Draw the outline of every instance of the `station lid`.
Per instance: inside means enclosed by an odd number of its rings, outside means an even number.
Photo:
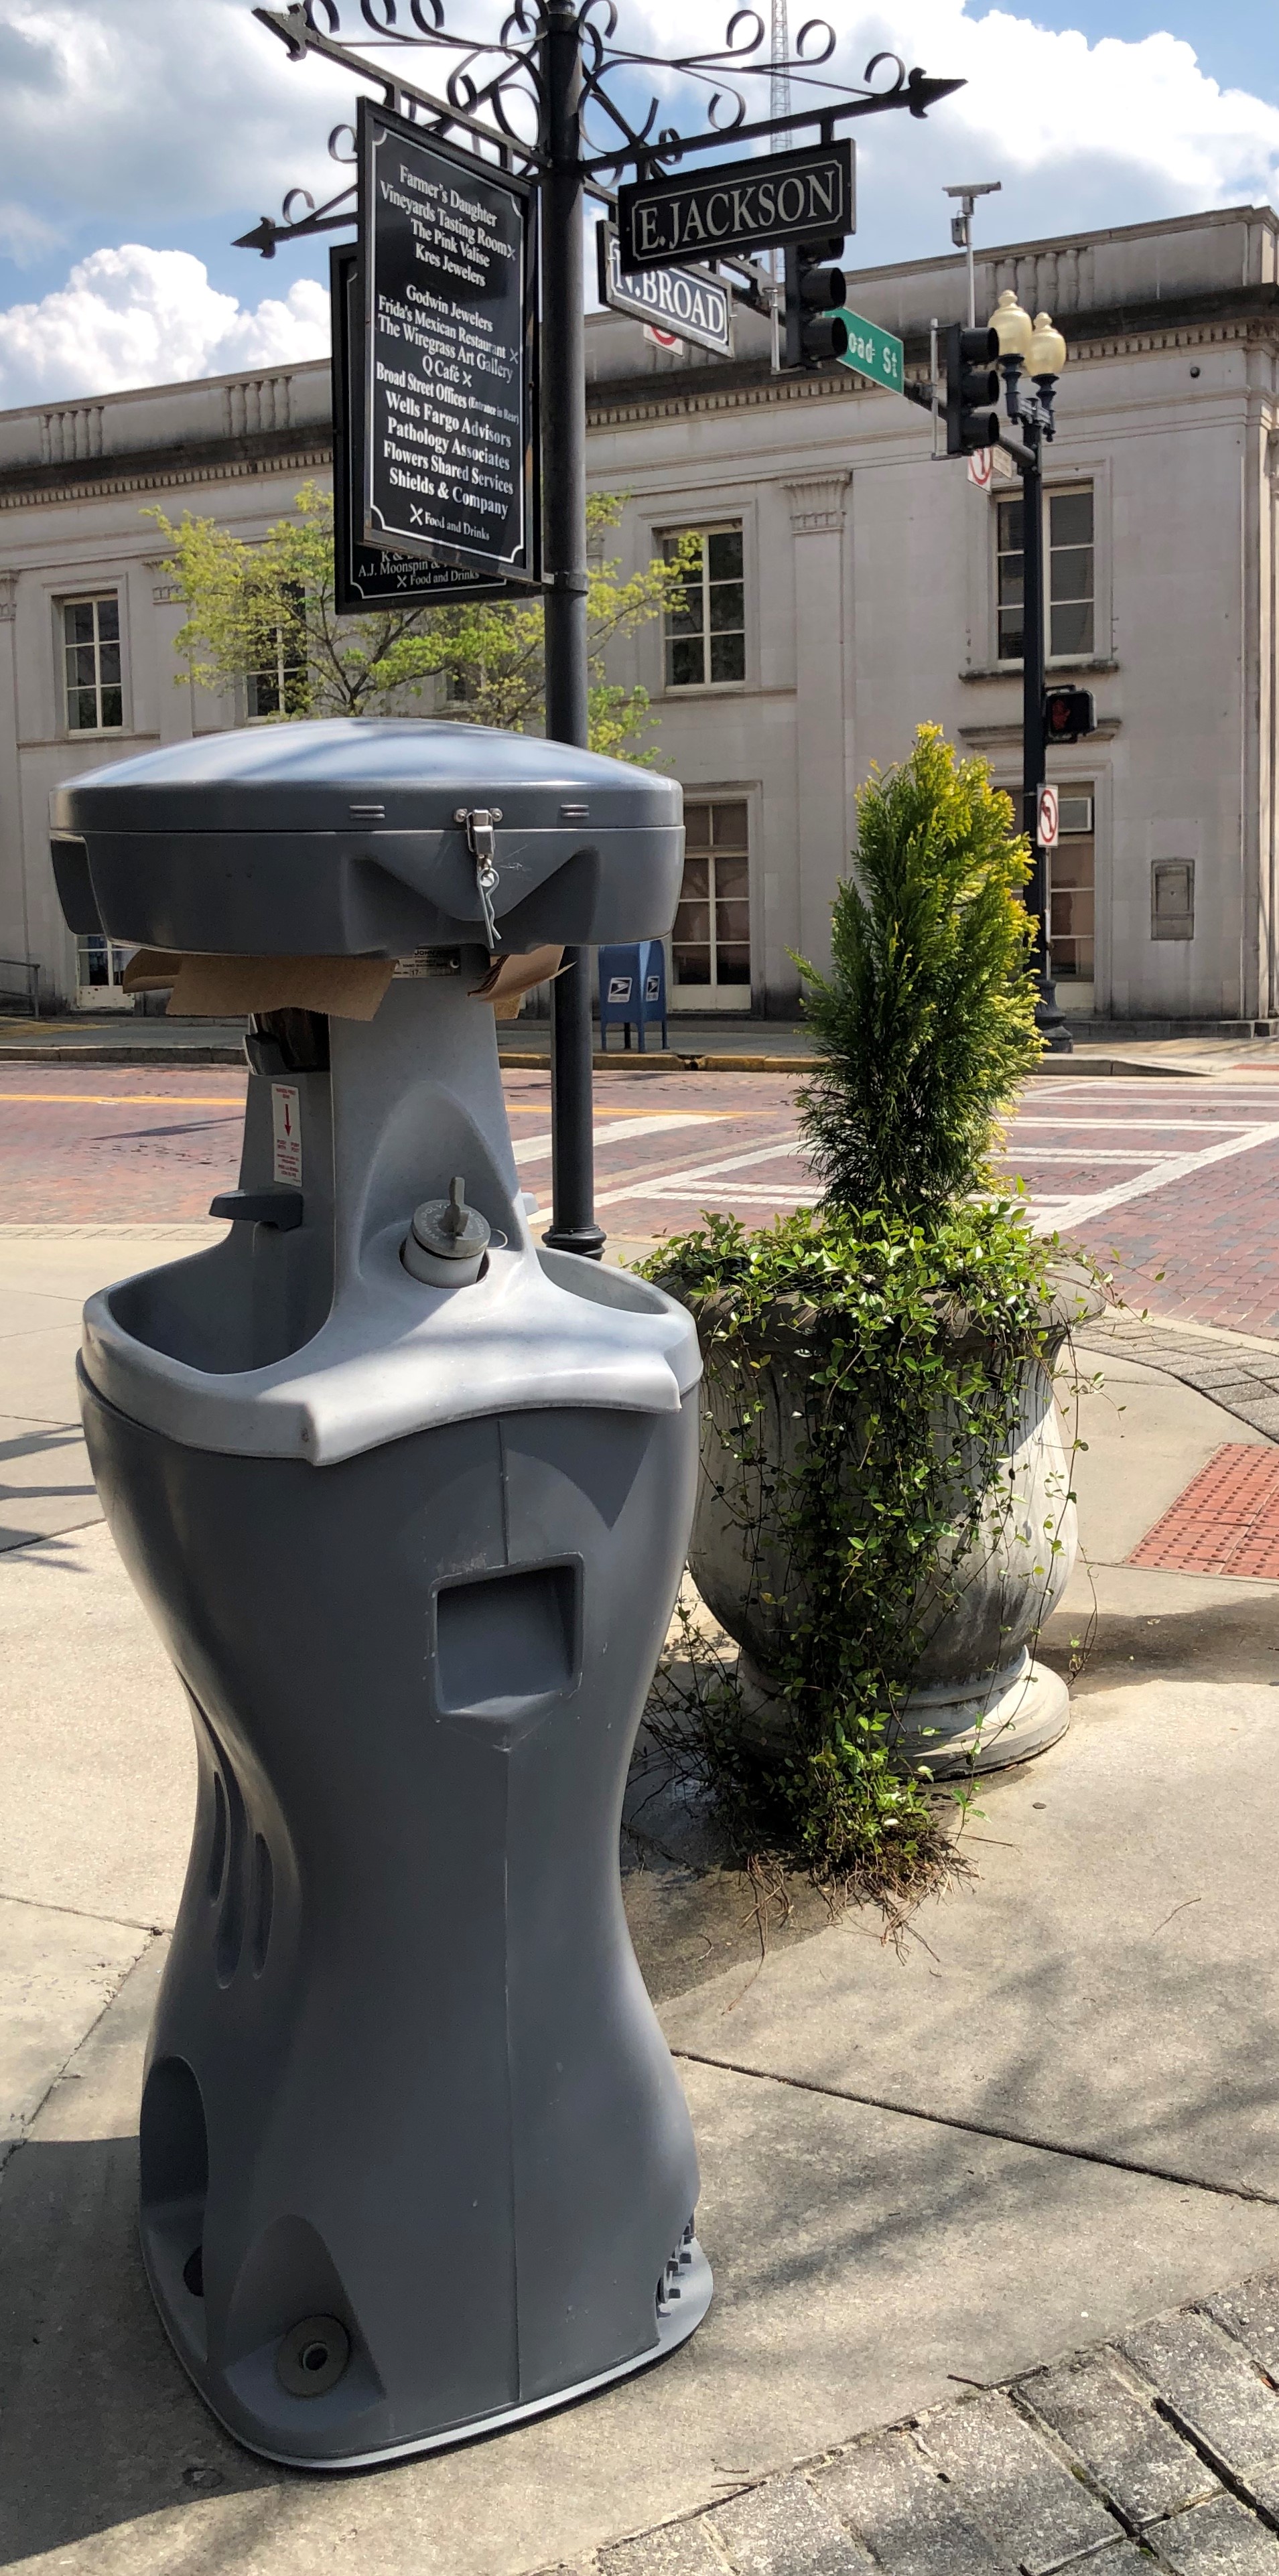
[[[89,771],[59,786],[52,800],[53,829],[70,833],[397,831],[444,830],[453,824],[459,808],[500,808],[505,828],[662,828],[680,822],[680,789],[669,777],[540,737],[424,717],[392,720],[361,718],[264,725],[196,737]]]
[[[681,789],[669,776],[532,736],[417,717],[271,724],[196,738],[82,774],[54,792],[51,856],[64,913],[71,929],[182,954],[413,957],[425,947],[474,944],[493,954],[665,935],[678,901],[683,846]]]

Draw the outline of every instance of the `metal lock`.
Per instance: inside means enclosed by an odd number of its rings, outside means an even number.
[[[500,880],[495,861],[495,826],[503,819],[500,808],[455,809],[455,821],[465,828],[468,847],[474,859],[477,885],[490,952],[499,946],[499,935],[491,900]]]

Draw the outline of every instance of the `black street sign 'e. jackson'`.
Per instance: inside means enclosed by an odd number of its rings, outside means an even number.
[[[519,180],[431,137],[369,100],[359,109],[361,299],[366,333],[364,540],[430,556],[491,578],[537,579],[534,495],[534,211],[531,190]]]
[[[679,173],[641,181],[618,190],[617,209],[621,271],[625,275],[679,261],[713,259],[715,255],[791,241],[845,236],[855,230],[854,149],[850,140],[837,141],[765,159],[721,165],[697,174]]]

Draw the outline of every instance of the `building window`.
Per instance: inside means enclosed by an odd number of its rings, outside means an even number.
[[[1053,975],[1058,981],[1092,983],[1094,976],[1095,846],[1094,819],[1094,794],[1091,783],[1063,785],[1059,797],[1059,840],[1048,854],[1049,944]]]
[[[68,731],[101,731],[123,728],[119,602],[115,593],[64,601],[62,609],[66,686],[66,718]]]
[[[306,632],[302,598],[299,592],[296,615],[264,631],[261,667],[248,674],[246,689],[247,714],[250,721],[305,714],[307,665]]]
[[[99,1010],[111,1008],[132,1010],[135,998],[123,990],[124,971],[129,959],[135,952],[131,945],[110,940],[104,934],[94,933],[77,939],[77,1006],[82,1009]]]
[[[749,1003],[751,976],[747,807],[744,800],[685,802],[686,850],[683,881],[672,939],[675,991],[704,1003]]]
[[[1021,662],[1024,650],[1024,516],[1022,499],[1018,497],[999,500],[996,513],[997,562],[998,659],[1002,662]]]
[[[685,554],[677,601],[667,611],[665,623],[665,679],[667,688],[741,683],[745,677],[745,642],[743,540],[741,523],[732,523],[664,537],[663,552],[668,563]]]
[[[1045,550],[1048,600],[1046,648],[1049,660],[1092,658],[1094,651],[1095,556],[1094,543],[1094,496],[1091,484],[1049,492],[1046,497]],[[1024,522],[1022,497],[1000,499],[996,513],[998,658],[1001,663],[1021,663],[1024,649]]]
[[[1092,486],[1084,485],[1050,492],[1048,496],[1049,631],[1048,652],[1050,659],[1092,657],[1094,650],[1094,503]]]

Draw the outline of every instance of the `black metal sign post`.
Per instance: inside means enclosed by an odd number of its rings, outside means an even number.
[[[376,122],[421,154],[447,158],[471,213],[463,265],[497,275],[475,251],[498,240],[501,195],[540,200],[541,527],[545,600],[546,727],[549,738],[585,746],[588,726],[583,199],[589,193],[611,214],[620,177],[634,171],[639,197],[652,182],[668,201],[672,170],[689,157],[781,135],[815,134],[811,150],[776,157],[820,169],[847,152],[848,197],[839,220],[827,221],[820,175],[807,192],[821,232],[851,230],[851,150],[834,139],[838,123],[900,109],[917,117],[963,83],[932,79],[886,52],[873,57],[861,88],[833,81],[822,71],[837,47],[834,28],[814,19],[801,30],[793,63],[772,62],[762,15],[739,8],[718,51],[663,58],[616,44],[614,0],[516,0],[496,37],[477,39],[447,26],[444,0],[359,0],[360,29],[353,43],[342,39],[342,0],[290,0],[253,11],[299,62],[316,53],[382,94],[383,105],[362,110],[366,137]],[[416,416],[389,403],[391,390],[423,404],[415,384],[428,350],[424,306],[416,305],[418,335],[382,350],[387,400],[367,432],[372,515],[360,532],[468,571],[535,583],[537,510],[529,507],[521,544],[514,515],[498,526],[508,468],[492,461],[504,425],[488,412],[473,455],[463,454],[462,406],[440,400]],[[553,1214],[547,1242],[598,1257],[604,1240],[593,1216],[590,953],[578,950],[552,987]],[[759,189],[766,162],[713,168],[697,180],[698,201],[754,188],[738,234],[716,209],[713,240],[689,238],[710,215],[679,217],[680,242],[632,264],[653,267],[796,237],[773,200],[773,230]],[[286,196],[280,222],[265,216],[239,244],[273,258],[279,244],[351,224],[356,213],[352,184],[318,207],[304,190]],[[687,135],[662,124],[656,95],[640,125],[628,104],[645,69],[710,92],[707,126]],[[418,258],[413,211],[393,207],[408,252],[395,300],[410,307],[409,280],[433,294],[428,270],[447,248],[438,222]],[[771,79],[787,72],[793,100],[784,117],[751,120],[739,78]],[[447,493],[417,488],[442,477],[421,461],[448,419],[458,433]],[[444,370],[476,355],[460,336],[450,354],[436,337],[430,381],[458,385]],[[394,181],[410,210],[437,205],[423,189]],[[350,127],[329,137],[335,160],[354,159]],[[440,86],[420,86],[409,74],[433,58]],[[481,186],[496,193],[485,220],[477,212]],[[597,146],[586,131],[593,118],[604,128]],[[391,465],[409,479],[391,484]]]
[[[588,745],[589,679],[587,612],[585,334],[581,138],[582,78],[581,34],[575,0],[548,0],[540,49],[544,110],[543,135],[549,166],[543,181],[544,229],[542,287],[546,726],[548,737],[570,744]],[[600,1258],[605,1240],[594,1213],[592,1060],[593,1044],[589,950],[578,946],[565,951],[564,969],[552,984],[552,1224],[545,1237],[548,1245]]]

